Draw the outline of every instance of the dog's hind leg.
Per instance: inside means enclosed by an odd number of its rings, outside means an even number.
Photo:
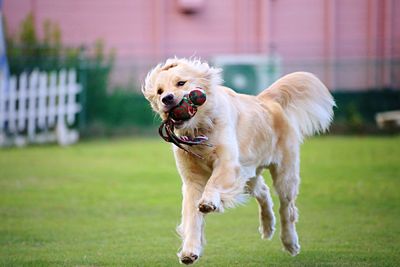
[[[259,211],[260,225],[259,229],[262,239],[271,239],[274,233],[275,229],[275,218],[273,210],[273,204],[269,188],[265,183],[264,179],[260,174],[246,183],[248,187],[251,195],[255,197],[259,205]]]
[[[204,214],[198,211],[197,204],[203,192],[204,186],[198,183],[190,182],[184,182],[182,188],[183,197],[182,206],[182,220],[180,225],[178,226],[177,231],[181,236],[183,241],[182,250],[178,254],[180,262],[186,264],[192,264],[198,259],[202,252],[203,245],[205,244],[204,229]]]
[[[300,247],[296,230],[295,223],[297,222],[298,216],[297,209],[295,205],[295,201],[298,193],[300,180],[299,173],[299,159],[296,157],[292,157],[290,161],[286,160],[283,160],[284,164],[277,165],[273,165],[269,167],[273,180],[275,188],[280,200],[280,210],[279,208],[281,223],[281,240],[286,250],[293,256],[297,255],[300,251]]]

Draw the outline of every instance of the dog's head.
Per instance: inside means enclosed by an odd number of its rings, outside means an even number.
[[[195,128],[197,123],[199,122],[207,109],[210,108],[213,91],[216,86],[221,83],[220,72],[222,71],[209,66],[208,64],[196,59],[192,60],[172,58],[174,59],[169,59],[164,63],[158,65],[148,73],[142,90],[145,97],[150,103],[154,111],[158,113],[163,120],[167,119],[169,111],[174,107],[179,104],[183,97],[191,91],[199,88],[205,91],[207,95],[207,100],[205,104],[200,107],[196,115],[191,119],[182,123],[182,125],[177,125],[177,128]]]

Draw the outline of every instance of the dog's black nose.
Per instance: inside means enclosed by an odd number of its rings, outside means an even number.
[[[173,94],[169,94],[167,95],[162,98],[162,102],[167,105],[170,105],[174,103],[174,96]]]

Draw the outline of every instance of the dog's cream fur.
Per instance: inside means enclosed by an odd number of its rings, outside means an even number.
[[[212,211],[222,212],[224,208],[231,207],[243,200],[244,195],[249,194],[255,197],[259,205],[260,215],[260,231],[262,238],[271,239],[275,229],[275,217],[272,209],[273,205],[268,187],[261,176],[263,169],[268,168],[271,174],[274,187],[280,199],[281,237],[284,248],[293,256],[299,253],[300,247],[295,225],[298,217],[295,202],[298,193],[300,180],[299,171],[299,147],[304,137],[327,130],[333,117],[334,99],[320,80],[310,73],[298,72],[287,75],[256,96],[239,94],[228,88],[221,86],[220,70],[200,61],[174,58],[156,66],[147,76],[142,90],[152,107],[163,119],[167,119],[168,109],[160,99],[171,92],[175,98],[175,104],[179,103],[184,94],[199,86],[207,93],[207,100],[204,105],[200,106],[196,115],[176,130],[177,135],[206,135],[213,147],[193,146],[187,148],[203,156],[204,160],[197,158],[174,146],[173,149],[177,167],[182,179],[183,202],[182,207],[182,220],[178,229],[183,241],[182,248],[178,255],[182,263],[189,264],[195,262],[201,254],[205,243],[204,226],[205,214]],[[177,81],[187,81],[183,86],[178,86]]]

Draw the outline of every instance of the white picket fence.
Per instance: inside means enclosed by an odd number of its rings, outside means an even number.
[[[17,77],[13,76],[8,79],[0,79],[0,146],[6,146],[15,145],[20,146],[30,143],[38,143],[57,142],[62,145],[67,145],[75,142],[79,139],[78,131],[73,129],[69,129],[75,122],[76,114],[81,110],[81,106],[77,101],[77,95],[81,90],[81,86],[77,82],[76,70],[64,70],[49,73],[41,72],[35,70],[29,74],[24,73]]]

